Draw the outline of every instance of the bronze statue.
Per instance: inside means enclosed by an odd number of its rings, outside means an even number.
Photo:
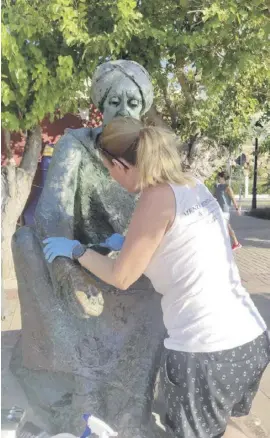
[[[160,297],[154,291],[146,278],[142,278],[127,291],[117,291],[84,271],[76,262],[60,257],[51,266],[46,264],[42,251],[42,239],[51,236],[65,236],[89,244],[99,243],[113,233],[123,233],[126,229],[135,204],[135,199],[110,178],[101,161],[95,147],[101,128],[83,128],[68,131],[57,143],[43,191],[35,215],[36,229],[23,227],[16,232],[13,239],[13,252],[18,282],[22,316],[22,340],[14,354],[12,367],[30,399],[30,403],[50,407],[53,413],[54,433],[61,430],[59,418],[69,419],[70,429],[78,434],[83,426],[80,415],[89,411],[107,422],[118,431],[121,437],[145,437],[143,430],[151,416],[151,404],[156,373],[163,341],[164,329],[161,322]],[[102,64],[95,72],[92,82],[92,98],[94,103],[102,111],[105,124],[117,115],[141,118],[152,106],[153,92],[150,78],[143,67],[132,61],[119,60]],[[22,357],[23,368],[20,366],[18,357]]]

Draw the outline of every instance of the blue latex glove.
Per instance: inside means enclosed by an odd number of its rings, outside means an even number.
[[[120,234],[116,233],[114,234],[113,234],[102,243],[99,244],[99,246],[108,248],[112,250],[113,251],[120,251],[123,245],[125,238],[125,237]]]
[[[76,246],[81,243],[80,242],[76,240],[72,240],[62,237],[51,237],[44,240],[43,243],[45,246],[43,250],[45,257],[46,260],[50,263],[52,263],[55,258],[59,256],[66,257],[72,259],[72,252],[75,246]]]

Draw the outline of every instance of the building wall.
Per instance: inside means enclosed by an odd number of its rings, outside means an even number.
[[[78,128],[83,127],[83,122],[81,118],[73,114],[66,114],[65,116],[59,119],[55,119],[51,124],[49,118],[43,119],[45,120],[41,123],[42,129],[42,139],[43,143],[49,142],[50,143],[55,144],[58,140],[64,133],[65,129],[70,128]],[[11,148],[14,154],[14,158],[17,165],[20,163],[24,148],[25,144],[25,136],[18,133],[11,133]],[[1,155],[1,165],[6,165],[6,148],[4,135],[1,129],[1,142],[2,146]]]

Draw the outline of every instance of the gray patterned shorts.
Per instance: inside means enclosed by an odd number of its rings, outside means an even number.
[[[175,437],[188,438],[214,438],[223,437],[229,417],[248,415],[253,399],[257,392],[262,375],[270,360],[270,342],[266,332],[253,341],[234,349],[211,353],[189,353],[166,350],[163,357],[160,372],[160,381],[166,404],[165,428]]]

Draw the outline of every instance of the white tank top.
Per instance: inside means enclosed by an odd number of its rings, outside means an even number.
[[[176,201],[176,216],[173,224],[165,235],[146,270],[145,274],[151,281],[156,291],[163,295],[161,303],[163,312],[164,323],[169,336],[165,341],[165,347],[173,350],[189,352],[211,352],[235,348],[253,340],[266,330],[266,325],[252,301],[249,295],[242,285],[238,270],[232,252],[226,223],[217,202],[206,187],[198,181],[195,187],[171,185]]]

